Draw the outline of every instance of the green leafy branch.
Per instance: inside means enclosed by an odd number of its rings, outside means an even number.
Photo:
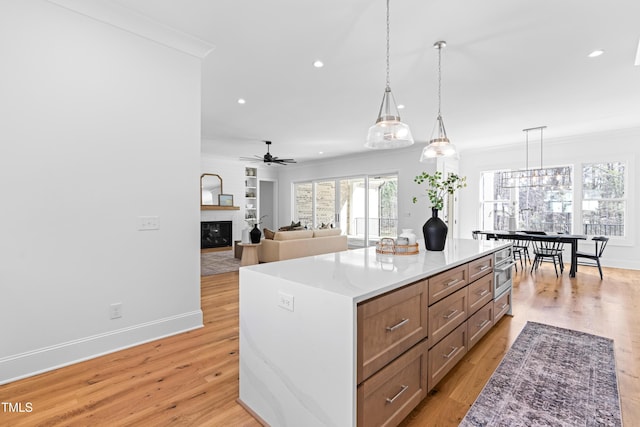
[[[448,174],[447,178],[443,179],[441,172],[437,171],[433,174],[429,174],[424,172],[414,178],[414,182],[420,185],[427,183],[427,196],[431,204],[431,207],[438,210],[442,210],[444,206],[444,196],[447,194],[453,194],[456,190],[467,186],[466,178],[453,173]],[[417,201],[417,197],[414,196],[412,200],[415,204]]]

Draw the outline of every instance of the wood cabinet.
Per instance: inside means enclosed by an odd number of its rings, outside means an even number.
[[[429,336],[433,345],[439,341],[467,319],[468,315],[468,287],[461,289],[432,305],[428,307],[429,319]]]
[[[504,293],[499,297],[495,299],[494,304],[494,323],[500,320],[506,313],[510,311],[512,303],[511,302],[511,289]]]
[[[395,426],[409,413],[495,324],[511,307],[510,290],[494,301],[494,254],[488,254],[404,287],[360,303],[357,310],[357,426]]]
[[[358,368],[357,377],[359,383],[368,377],[427,336],[427,313],[424,309],[427,304],[427,280],[413,284],[378,297],[359,305],[357,311],[358,319],[357,362]]]
[[[398,425],[427,395],[427,343],[424,341],[409,350],[389,364],[384,368],[358,386],[357,392],[358,420],[358,425],[365,426]]]

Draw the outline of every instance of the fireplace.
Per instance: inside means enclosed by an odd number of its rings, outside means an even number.
[[[227,247],[231,248],[233,243],[232,236],[232,221],[209,221],[205,222],[201,222],[201,249],[214,248],[222,248]]]

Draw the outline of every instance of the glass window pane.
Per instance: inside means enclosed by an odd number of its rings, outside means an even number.
[[[316,219],[315,226],[320,227],[323,225],[334,224],[335,220],[336,206],[335,200],[336,196],[336,183],[334,179],[330,181],[325,181],[316,183]]]
[[[568,166],[516,171],[503,171],[483,172],[482,177],[482,225],[483,229],[506,230],[530,230],[556,232],[572,232],[572,215],[573,211],[572,196],[572,168]]]
[[[625,201],[610,201],[584,200],[582,204],[583,233],[589,235],[616,236],[624,236],[625,205]]]
[[[602,199],[625,198],[625,164],[621,162],[612,162],[610,163],[587,164],[583,166],[583,199]]]
[[[294,184],[294,221],[300,221],[302,225],[311,228],[313,224],[313,204],[312,185],[309,181],[308,183],[298,183]]]
[[[378,176],[369,178],[369,241],[371,244],[383,237],[397,238],[398,213],[397,198],[397,175],[391,175],[389,176]]]

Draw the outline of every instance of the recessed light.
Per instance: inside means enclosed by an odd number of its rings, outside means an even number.
[[[313,66],[316,68],[320,68],[324,67],[324,63],[320,60],[316,60],[313,62]]]
[[[319,151],[318,154],[321,155],[325,153],[323,151]]]
[[[405,108],[405,105],[404,104],[401,104],[397,105],[397,107],[400,111],[401,110]]]
[[[245,104],[246,102],[246,100],[242,98],[239,98],[237,101],[238,104]]]
[[[604,53],[604,50],[602,50],[598,49],[600,50],[595,50],[591,52],[588,56],[588,57],[592,58],[600,56]]]

